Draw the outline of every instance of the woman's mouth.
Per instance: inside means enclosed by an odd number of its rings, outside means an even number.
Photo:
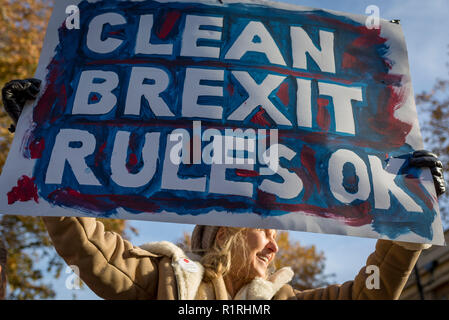
[[[268,265],[270,261],[269,257],[266,256],[261,254],[257,254],[256,256],[267,265]]]

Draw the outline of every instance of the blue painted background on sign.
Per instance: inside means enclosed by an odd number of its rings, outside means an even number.
[[[27,155],[37,159],[34,175],[39,195],[54,205],[78,209],[96,216],[111,216],[121,207],[133,213],[170,211],[182,215],[200,215],[213,211],[240,213],[252,212],[262,216],[275,216],[300,211],[306,214],[334,219],[351,226],[371,225],[373,229],[392,238],[412,231],[431,240],[433,235],[431,225],[436,215],[429,194],[417,180],[419,171],[404,164],[395,182],[423,209],[423,213],[407,212],[393,195],[389,209],[376,209],[370,169],[371,193],[366,201],[356,200],[350,204],[340,203],[329,188],[328,163],[331,155],[339,149],[353,150],[369,166],[368,154],[383,160],[414,151],[404,140],[413,126],[396,118],[393,113],[404,101],[405,95],[401,89],[403,75],[391,74],[392,61],[387,58],[389,48],[379,29],[370,29],[345,17],[318,10],[294,12],[260,5],[242,4],[211,5],[194,3],[171,3],[114,1],[84,2],[80,4],[81,30],[67,30],[63,25],[59,30],[60,43],[48,68],[47,87],[34,111],[35,127],[28,148],[43,140],[46,148]],[[280,166],[298,175],[303,183],[303,190],[293,199],[284,199],[258,189],[265,178],[282,184],[283,180],[279,175],[260,176],[261,165],[257,163],[252,170],[227,170],[226,180],[252,183],[253,189],[252,197],[211,193],[207,189],[203,192],[161,189],[161,183],[167,135],[177,128],[184,128],[191,133],[193,120],[201,120],[203,130],[216,128],[224,132],[225,128],[279,129],[279,143],[297,153],[291,160],[280,158]],[[69,128],[86,131],[94,135],[96,140],[95,152],[84,160],[102,186],[80,185],[67,162],[61,185],[45,184],[45,178],[56,137],[61,130]],[[160,132],[160,141],[156,174],[152,180],[142,187],[128,188],[116,184],[111,178],[111,155],[117,131],[131,132],[127,161],[128,172],[137,173],[143,168],[142,152],[146,132]],[[123,115],[132,67],[152,67],[165,70],[170,78],[170,86],[160,95],[175,117],[155,117],[144,98],[141,116]],[[114,71],[119,77],[121,84],[112,92],[117,98],[117,104],[109,113],[102,115],[72,115],[72,108],[81,73],[86,70]],[[186,68],[200,68],[224,71],[224,80],[207,84],[223,88],[223,97],[200,97],[198,104],[223,106],[223,119],[193,118],[182,117],[182,99]],[[319,30],[334,31],[336,74],[323,72],[309,55],[306,70],[293,68],[291,49],[290,26],[302,26],[315,44],[319,45]],[[283,115],[291,121],[292,126],[277,125],[263,107],[258,107],[243,121],[226,120],[248,97],[247,91],[231,72],[246,70],[259,85],[269,75],[285,76],[285,80],[270,94],[269,99]],[[187,15],[223,17],[223,29],[211,28],[222,32],[222,41],[200,41],[198,45],[220,47],[219,59],[180,56],[182,35]],[[271,65],[265,54],[258,52],[248,52],[239,60],[227,60],[224,55],[250,21],[260,21],[270,33],[287,65]],[[356,135],[343,134],[336,131],[333,100],[318,93],[318,81],[362,88],[363,102],[352,101]],[[103,32],[104,39],[110,37],[123,40],[123,44],[114,52],[107,54],[94,53],[86,45],[87,26],[94,17],[107,12],[119,13],[126,18],[127,24],[115,26],[105,25]],[[173,43],[172,56],[134,54],[139,17],[144,14],[153,14],[155,20],[150,43]],[[312,128],[298,127],[296,116],[297,78],[311,79]],[[178,174],[180,178],[210,178],[211,165],[203,164],[182,164]],[[357,178],[350,164],[343,169],[345,190],[350,193],[357,193]],[[102,99],[101,95],[93,93],[90,97],[93,104]]]

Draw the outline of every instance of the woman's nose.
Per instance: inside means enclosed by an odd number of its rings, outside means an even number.
[[[279,250],[279,248],[275,239],[272,238],[269,240],[268,247],[273,253],[277,253]]]

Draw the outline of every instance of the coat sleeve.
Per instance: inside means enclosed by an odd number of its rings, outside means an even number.
[[[365,267],[362,268],[354,280],[346,282],[340,285],[331,285],[330,287],[300,291],[287,287],[282,288],[277,298],[283,299],[318,300],[332,300],[336,299],[345,300],[372,299],[380,299],[385,300],[398,299],[422,250],[408,250],[388,240],[377,240],[376,249],[368,258]],[[375,278],[378,269],[378,283]]]
[[[73,265],[79,268],[81,279],[99,296],[105,299],[155,299],[157,295],[158,275],[158,256],[152,254],[136,247],[116,233],[112,232],[105,232],[104,225],[93,218],[61,217],[42,217],[57,252],[69,265]]]

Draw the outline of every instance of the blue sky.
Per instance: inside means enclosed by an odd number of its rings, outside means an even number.
[[[370,5],[377,5],[380,10],[380,16],[385,19],[400,19],[407,43],[412,80],[415,93],[431,89],[437,77],[448,78],[448,69],[445,65],[449,60],[448,52],[449,38],[446,33],[449,28],[449,20],[446,16],[449,12],[449,0],[430,0],[425,2],[417,0],[391,0],[385,1],[363,0],[328,1],[312,0],[292,0],[283,2],[319,8],[328,9],[357,14],[365,14],[365,9]],[[298,232],[290,232],[290,238],[304,245],[315,245],[317,249],[323,251],[326,257],[326,274],[334,273],[336,277],[332,279],[338,284],[353,279],[358,272],[364,265],[367,258],[374,249],[376,241],[372,239]],[[134,236],[130,239],[135,245],[162,240],[175,241],[181,237],[183,233],[192,231],[193,225],[132,221],[131,225],[137,228],[140,232],[139,236]],[[48,279],[52,284],[57,293],[57,299],[72,299],[72,294],[76,293],[78,299],[99,299],[88,288],[74,291],[66,289],[65,284],[66,276],[64,272],[59,280]]]

